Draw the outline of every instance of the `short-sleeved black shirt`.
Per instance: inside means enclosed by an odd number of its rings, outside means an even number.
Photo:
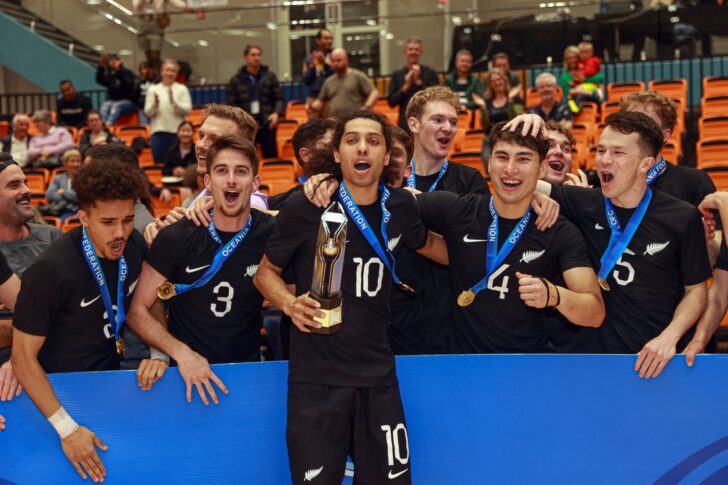
[[[256,361],[260,360],[260,333],[262,297],[253,284],[253,279],[263,255],[267,241],[274,228],[274,218],[258,210],[251,210],[253,224],[246,238],[207,284],[176,296],[168,301],[169,319],[169,332],[212,363],[222,363]],[[206,227],[198,226],[185,218],[159,231],[151,248],[148,264],[174,284],[192,284],[202,276],[210,265],[220,246],[213,240]],[[224,245],[237,234],[217,231]]]
[[[398,276],[418,291],[414,296],[395,288],[392,292],[392,324],[389,334],[390,341],[395,354],[428,354],[449,352],[448,340],[450,332],[451,314],[454,309],[448,296],[450,292],[450,283],[447,267],[434,262],[408,249],[402,252],[397,261]],[[489,189],[486,181],[478,171],[469,167],[450,162],[447,170],[436,187],[435,191],[449,191],[457,194],[478,193],[489,194]],[[437,178],[438,173],[427,176],[416,176],[416,189],[426,193]]]
[[[4,255],[0,251],[0,286],[6,282],[10,279],[13,274],[13,272],[8,263]]]
[[[707,195],[716,191],[716,187],[707,173],[702,170],[691,167],[679,165],[674,165],[668,162],[664,172],[652,183],[651,187],[661,191],[673,197],[689,203],[694,206],[698,206]]]
[[[603,292],[607,316],[599,329],[581,329],[581,350],[591,353],[636,353],[650,340],[660,334],[671,322],[676,308],[684,294],[684,286],[699,284],[707,280],[711,275],[700,212],[693,206],[655,189],[646,213],[632,240],[608,277],[610,291]],[[552,186],[551,197],[561,204],[562,213],[577,225],[583,234],[595,268],[600,268],[600,259],[608,244],[611,233],[605,212],[604,198],[600,190],[568,186]],[[625,228],[634,210],[616,207],[616,211],[621,227]]]
[[[47,337],[38,355],[38,360],[47,373],[115,370],[119,368],[119,360],[115,348],[115,338],[97,285],[85,259],[81,247],[82,228],[78,227],[63,235],[50,246],[24,273],[13,319],[14,327],[28,334]],[[128,266],[124,304],[127,312],[141,271],[142,262],[147,254],[147,246],[143,238],[137,231],[133,231],[127,242],[123,253]],[[112,303],[116,306],[119,262],[99,258],[108,287]]]
[[[508,353],[543,352],[547,350],[547,339],[545,321],[550,311],[528,307],[520,298],[517,272],[557,281],[563,273],[573,268],[591,266],[586,248],[578,229],[561,216],[553,227],[542,232],[531,222],[520,240],[501,266],[492,273],[487,288],[480,291],[471,305],[463,308],[454,305],[453,319],[455,323],[451,343],[455,353]],[[450,301],[454,303],[461,292],[469,289],[484,278],[486,270],[486,245],[488,229],[492,221],[489,209],[489,196],[474,194],[460,196],[447,192],[418,195],[422,219],[426,225],[444,236],[448,247],[451,286]],[[498,248],[500,249],[519,220],[499,218],[498,229]]]
[[[271,210],[280,210],[290,197],[294,194],[303,190],[303,185],[296,185],[285,192],[272,196],[268,197],[268,208]]]
[[[715,265],[715,269],[720,269],[728,272],[728,247],[726,244],[725,238],[721,245],[721,246],[718,258]]]
[[[396,378],[393,354],[387,338],[390,316],[390,294],[393,286],[391,275],[354,223],[349,218],[341,286],[342,296],[342,330],[332,335],[307,334],[292,328],[289,370],[289,381],[343,386],[362,387],[388,386],[396,383]],[[292,195],[279,214],[275,230],[268,243],[266,255],[273,265],[293,271],[297,294],[308,292],[311,285],[317,236],[321,215],[324,210],[309,203],[301,191]],[[392,195],[386,205],[392,216],[387,229],[390,249],[397,258],[405,247],[413,249],[422,247],[426,241],[427,233],[420,220],[417,204],[412,195],[401,189],[390,189]],[[380,230],[382,214],[380,204],[376,203],[359,207],[382,245]]]

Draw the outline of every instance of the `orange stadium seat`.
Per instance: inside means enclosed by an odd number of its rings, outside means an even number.
[[[169,188],[171,194],[171,198],[169,202],[164,202],[157,196],[152,196],[152,203],[155,217],[160,218],[168,213],[175,208],[180,206],[182,202],[182,199],[180,190],[176,188]]]
[[[200,125],[202,122],[204,115],[204,111],[201,109],[192,109],[188,114],[186,118],[188,121],[194,125]]]
[[[145,173],[151,184],[157,187],[163,187],[162,179],[163,175],[162,170],[162,165],[154,165],[152,166],[142,167]]]
[[[728,191],[728,168],[711,168],[705,170],[715,185],[718,191]]]
[[[140,122],[138,112],[133,113],[119,116],[114,126],[118,128],[122,126],[139,126]]]
[[[70,217],[63,222],[61,229],[63,232],[67,232],[81,225],[80,221],[78,217]]]
[[[536,88],[528,88],[526,92],[525,103],[526,108],[531,108],[539,105],[541,101],[540,96]]]
[[[481,155],[480,151],[476,152],[468,152],[456,153],[449,157],[450,162],[464,165],[468,166],[477,170],[484,176],[486,176],[486,172],[484,164]]]
[[[136,126],[118,126],[116,130],[116,136],[121,137],[128,134],[137,137],[142,137],[149,142],[150,136],[150,127],[145,125],[138,125]]]
[[[43,220],[49,225],[53,226],[59,229],[63,228],[62,227],[62,223],[60,218],[59,217],[51,216],[43,216]]]
[[[615,112],[618,112],[620,109],[619,101],[610,101],[602,103],[601,109],[601,118],[603,122],[606,118],[606,117]]]
[[[465,134],[461,142],[460,147],[460,151],[465,152],[479,152],[482,150],[483,142],[485,135],[484,130],[468,130]]]
[[[25,170],[24,173],[27,178],[26,184],[31,192],[35,192],[44,193],[46,188],[47,180],[47,175],[45,170]]]
[[[625,82],[609,83],[607,86],[607,102],[618,101],[624,96],[632,93],[645,91],[645,84],[641,81],[636,81],[632,82]]]
[[[702,85],[703,91],[702,95],[705,97],[719,96],[728,95],[728,77],[714,76],[708,76],[703,79]]]
[[[728,138],[722,138],[724,139],[703,140],[699,141],[696,147],[697,161],[697,168],[724,167],[728,168]]]
[[[150,148],[143,148],[138,157],[140,167],[146,167],[154,165],[154,161],[152,152]]]
[[[278,153],[278,159],[295,159],[295,155],[293,146],[290,140],[284,143]]]
[[[584,124],[574,124],[572,127],[572,134],[575,140],[577,145],[587,147],[589,146],[592,134],[592,130],[591,126]]]
[[[701,113],[703,117],[708,117],[723,116],[728,114],[728,95],[719,95],[721,96],[703,97],[701,100]]]
[[[0,121],[0,137],[4,137],[8,135],[10,130],[10,126],[9,122],[5,121]]]
[[[679,165],[679,158],[681,154],[679,148],[676,144],[669,140],[663,147],[661,152],[664,159],[671,163],[675,165]]]
[[[298,126],[298,122],[295,120],[283,119],[279,121],[276,130],[276,139],[277,149],[279,153],[282,151],[283,145],[291,139]]]
[[[584,102],[581,107],[579,113],[574,115],[574,123],[597,123],[599,120],[599,105],[594,102]]]
[[[301,124],[305,123],[308,119],[308,115],[305,108],[305,103],[298,101],[292,100],[287,103],[285,114],[285,118],[294,120]]]
[[[258,172],[261,178],[265,183],[267,181],[278,180],[295,182],[295,175],[296,171],[295,164],[292,160],[282,160],[269,160],[263,161]]]
[[[687,80],[682,78],[666,80],[651,80],[648,84],[648,89],[659,93],[670,98],[682,100],[684,106],[685,102],[687,99],[687,93],[688,87]]]
[[[699,140],[706,140],[728,137],[728,116],[714,116],[716,117],[700,118],[698,123],[699,127]]]
[[[31,192],[31,197],[30,202],[31,206],[41,206],[48,205],[48,201],[45,198],[45,192]]]
[[[590,147],[588,151],[582,159],[584,163],[583,168],[590,170],[595,170],[596,164],[596,147]]]
[[[291,182],[282,180],[277,180],[267,181],[263,180],[259,187],[259,191],[271,196],[286,192],[296,185],[295,182]]]

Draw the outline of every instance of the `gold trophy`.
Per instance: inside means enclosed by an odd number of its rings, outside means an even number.
[[[320,328],[308,327],[314,333],[329,335],[338,332],[342,325],[342,309],[341,280],[343,268],[346,238],[347,218],[339,202],[333,202],[322,215],[318,233],[312,283],[309,296],[320,303],[320,310],[325,314],[323,318],[314,319],[322,324]]]

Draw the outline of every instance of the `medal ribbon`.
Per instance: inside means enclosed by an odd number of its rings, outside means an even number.
[[[252,225],[252,215],[249,215],[248,221],[241,231],[236,234],[227,244],[223,245],[221,240],[218,235],[214,223],[214,211],[210,211],[211,220],[208,226],[208,231],[213,240],[217,242],[221,246],[215,255],[211,264],[198,280],[191,284],[175,284],[176,296],[196,288],[201,287],[208,283],[216,274],[225,262],[243,242],[247,236]]]
[[[668,162],[663,158],[648,172],[647,177],[647,185],[650,186],[657,178],[663,174],[666,169]]]
[[[112,303],[106,279],[96,254],[85,227],[82,227],[82,233],[81,246],[86,261],[93,275],[95,281],[99,289],[106,312],[117,342],[121,339],[121,332],[124,326],[126,318],[124,304],[124,283],[127,277],[128,267],[123,254],[119,260],[119,266],[117,290],[117,311],[114,312]]]
[[[605,209],[607,221],[612,232],[609,243],[606,250],[600,260],[601,266],[597,276],[601,279],[607,280],[609,274],[624,251],[632,239],[641,222],[644,217],[653,194],[648,187],[635,211],[632,215],[624,231],[622,229],[616,214],[615,208],[609,199],[605,198]]]
[[[486,273],[485,277],[470,289],[475,295],[485,288],[486,288],[488,280],[493,272],[501,265],[516,246],[525,233],[533,214],[533,212],[531,208],[525,213],[504,242],[500,250],[497,249],[498,239],[498,222],[499,218],[494,206],[493,197],[490,197],[489,209],[492,219],[488,232],[486,251]]]
[[[350,218],[355,224],[376,254],[390,272],[393,280],[396,285],[401,285],[401,281],[396,274],[395,269],[395,258],[389,247],[389,241],[387,233],[387,225],[391,218],[391,214],[386,207],[386,203],[390,196],[390,192],[383,183],[379,183],[379,190],[381,191],[380,204],[382,212],[382,221],[380,231],[385,247],[383,248],[365,217],[361,212],[358,206],[351,196],[343,179],[339,185],[338,196],[345,208]]]
[[[434,192],[438,184],[446,172],[449,164],[448,160],[445,160],[440,170],[436,179],[431,186],[427,192]],[[406,184],[407,187],[414,188],[416,189],[416,177],[414,159],[412,159],[410,163],[411,170],[411,174],[408,178]]]
[[[301,175],[301,176],[297,178],[297,181],[302,185],[304,185],[308,179],[308,177],[304,174]]]

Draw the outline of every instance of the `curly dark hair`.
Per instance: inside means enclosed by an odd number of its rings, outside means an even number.
[[[126,163],[113,159],[98,159],[86,164],[79,171],[73,181],[73,187],[75,191],[81,208],[88,208],[94,206],[97,200],[105,201],[114,200],[137,200],[145,190],[145,182],[141,174]]]

